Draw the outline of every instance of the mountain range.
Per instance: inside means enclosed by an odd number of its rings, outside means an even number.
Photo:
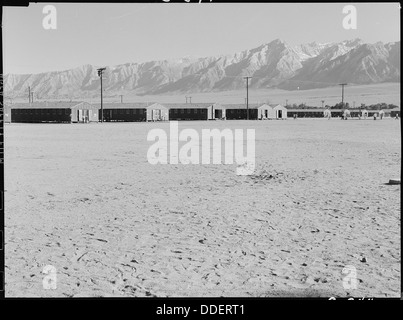
[[[104,70],[103,83],[105,95],[110,96],[129,93],[140,95],[176,94],[195,92],[208,92],[245,89],[245,76],[251,76],[249,87],[253,89],[268,88],[278,88],[288,90],[302,90],[334,86],[340,83],[359,84],[371,84],[385,82],[400,82],[400,42],[368,44],[359,39],[343,41],[336,43],[313,43],[291,46],[279,39],[267,43],[255,48],[231,54],[199,58],[188,57],[183,59],[154,61],[142,63],[129,63],[108,67]],[[37,74],[5,74],[4,79],[5,96],[16,97],[27,97],[29,85],[37,98],[74,98],[98,96],[100,91],[100,80],[97,74],[97,66],[86,65],[69,70],[49,72]]]

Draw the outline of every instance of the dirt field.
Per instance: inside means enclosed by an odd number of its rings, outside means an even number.
[[[307,90],[295,90],[291,91],[276,89],[249,89],[249,104],[277,103],[285,106],[286,102],[291,105],[295,103],[298,105],[304,103],[309,106],[321,107],[323,99],[327,105],[334,105],[340,102],[341,96],[341,87],[339,85],[332,87]],[[349,85],[345,87],[344,101],[352,105],[359,106],[363,103],[367,105],[376,104],[382,102],[389,104],[394,104],[400,107],[400,83],[379,83],[381,84],[361,85]],[[246,89],[241,90],[197,93],[191,93],[192,103],[226,103],[245,104]],[[179,93],[160,95],[147,95],[141,96],[130,93],[122,93],[124,102],[131,102],[185,103],[187,97],[190,93],[177,94]],[[86,101],[92,103],[100,103],[100,97],[96,96],[91,98],[83,96],[78,96],[72,100]],[[112,102],[119,103],[121,99],[120,95],[111,96],[106,92],[104,98],[104,102]],[[18,98],[14,98],[13,102],[27,102],[26,96]],[[49,101],[59,100],[61,99],[45,99]]]
[[[284,121],[239,121],[181,122],[179,128],[256,129],[256,173],[251,176],[236,176],[234,165],[152,165],[147,162],[147,150],[152,143],[146,140],[148,131],[153,128],[169,129],[169,123],[39,124],[11,124],[5,126],[5,187],[6,297],[125,296],[192,297],[221,296],[234,297],[315,296],[400,297],[400,185],[386,185],[390,178],[400,178],[401,150],[400,121],[389,119],[379,121],[363,120],[288,119]],[[57,289],[43,289],[43,268],[48,264],[57,269]],[[345,289],[342,270],[349,264],[357,269],[357,288]]]
[[[304,103],[310,106],[322,107],[322,100],[329,105],[334,105],[340,102],[341,96],[341,89],[339,85],[334,87],[306,90],[295,90],[291,91],[276,89],[249,89],[249,103],[254,104],[273,103],[286,104],[286,98],[289,105]],[[360,106],[362,102],[367,105],[375,104],[381,102],[392,103],[400,107],[400,83],[380,83],[382,84],[362,85],[349,85],[345,87],[345,92],[344,101],[351,105]],[[245,104],[246,89],[244,90],[216,92],[196,93],[191,94],[193,103],[202,102],[235,103]],[[162,103],[170,103],[185,102],[186,93],[180,97],[176,94],[152,96],[135,96],[125,93],[124,102],[150,102],[154,101]],[[105,101],[114,102],[120,102],[120,96],[112,97],[105,97]],[[95,102],[99,102],[101,98],[97,97],[87,101]],[[78,98],[80,101],[83,97]]]

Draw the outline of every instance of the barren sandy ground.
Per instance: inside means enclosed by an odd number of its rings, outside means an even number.
[[[333,87],[305,90],[292,90],[294,91],[275,89],[249,89],[249,103],[254,104],[273,103],[286,104],[286,98],[289,105],[304,103],[310,106],[322,107],[322,100],[329,105],[334,105],[340,102],[341,94],[341,89],[339,85]],[[345,92],[344,101],[353,106],[355,100],[355,106],[360,106],[362,102],[367,105],[374,104],[381,102],[390,103],[400,106],[400,83],[379,83],[381,84],[361,85],[349,85],[345,87]],[[246,89],[241,90],[199,93],[191,93],[193,103],[204,102],[233,103],[238,103],[243,104],[245,100]],[[128,93],[124,95],[124,101],[129,102],[149,102],[154,101],[162,103],[175,102],[186,102],[185,94],[178,98],[178,93],[154,96],[152,95],[139,96]],[[105,101],[114,102],[120,102],[120,95],[113,97],[105,97]],[[92,102],[101,100],[99,97],[88,100]]]
[[[305,90],[295,90],[291,91],[276,89],[249,89],[249,104],[277,103],[285,105],[287,99],[287,103],[291,105],[295,103],[298,105],[304,103],[309,106],[321,107],[323,99],[327,105],[334,105],[340,102],[341,94],[341,89],[339,85],[333,87]],[[357,107],[363,103],[367,105],[376,104],[380,102],[391,103],[400,106],[400,83],[378,83],[380,84],[360,85],[349,85],[345,87],[344,101]],[[245,104],[246,89],[240,90],[196,93],[191,93],[192,103],[232,103]],[[132,102],[185,103],[187,94],[185,93],[178,93],[155,95],[136,95],[130,92],[122,93],[124,102]],[[118,103],[122,100],[119,93],[112,96],[106,92],[104,96],[104,101]],[[80,96],[73,99],[79,101],[85,101],[93,103],[100,103],[100,96],[91,97]],[[26,102],[26,96],[12,99],[15,102]],[[45,99],[49,101],[58,100],[63,98],[57,99]],[[40,97],[40,101],[44,99]]]
[[[148,131],[153,128],[168,128],[168,123],[40,124],[13,124],[5,126],[5,183],[6,297],[123,296],[216,297],[317,296],[400,297],[400,185],[384,185],[393,177],[400,177],[401,150],[400,145],[400,121],[385,119],[381,121],[361,120],[289,119],[285,121],[249,121],[181,122],[179,128],[256,128],[256,173],[251,176],[236,176],[234,165],[151,165],[146,161],[147,149],[153,143],[145,141]],[[42,283],[44,265],[53,265],[57,271],[57,289],[44,290]],[[356,289],[343,289],[343,270],[346,265],[353,265],[357,271],[358,285]]]

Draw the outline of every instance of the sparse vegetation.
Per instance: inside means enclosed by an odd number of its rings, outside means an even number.
[[[398,107],[398,106],[394,104],[380,103],[368,105],[368,106],[363,103],[359,106],[352,107],[349,103],[344,103],[344,105],[340,102],[332,106],[328,105],[323,106],[328,109],[345,109],[343,108],[350,109],[361,109],[374,110],[378,110],[393,109]],[[297,104],[295,103],[287,106],[287,109],[321,109],[320,107],[316,106],[311,106],[304,104],[306,103]]]

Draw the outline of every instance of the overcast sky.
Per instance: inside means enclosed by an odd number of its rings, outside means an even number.
[[[279,38],[292,45],[311,42],[333,42],[358,38],[370,43],[400,41],[400,7],[398,3],[378,3],[356,4],[352,3],[294,4],[246,3],[242,4],[218,3],[177,3],[119,4],[54,4],[57,11],[57,30],[47,30],[43,28],[42,21],[45,15],[42,11],[45,4],[32,4],[28,7],[3,7],[3,73],[36,73],[69,69],[86,64],[101,66],[110,66],[131,62],[142,62],[191,56],[206,56],[232,53],[253,48]],[[347,30],[343,29],[343,6],[354,4],[357,9],[357,30]]]

